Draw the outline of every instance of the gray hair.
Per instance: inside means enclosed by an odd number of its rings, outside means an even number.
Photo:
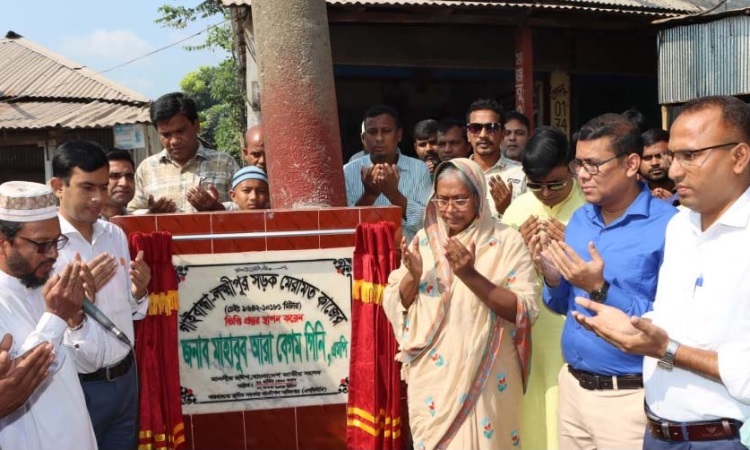
[[[441,169],[437,175],[435,185],[435,192],[438,184],[443,179],[451,177],[455,177],[468,188],[477,202],[477,204],[481,209],[482,202],[482,198],[476,187],[466,174],[454,165],[452,164],[446,164],[444,168]]]

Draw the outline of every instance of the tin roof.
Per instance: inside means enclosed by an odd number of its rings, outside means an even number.
[[[494,0],[477,1],[465,0],[326,0],[329,6],[391,7],[410,7],[483,8],[507,8],[562,9],[589,11],[600,11],[625,14],[635,13],[639,14],[660,15],[666,17],[681,14],[699,13],[703,10],[688,0],[560,0],[532,1],[526,0],[516,1]],[[253,0],[220,0],[224,6],[250,6]]]
[[[86,102],[45,101],[0,102],[0,129],[33,129],[56,128],[96,128],[111,127],[116,124],[150,123],[148,106],[128,105],[95,100]]]
[[[0,129],[19,129],[57,127],[74,128],[108,127],[118,123],[148,122],[148,108],[149,98],[122,86],[81,65],[68,60],[10,31],[7,36],[0,40]]]

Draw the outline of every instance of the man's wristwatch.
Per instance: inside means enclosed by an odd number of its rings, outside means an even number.
[[[674,366],[674,361],[676,352],[680,345],[681,344],[673,339],[670,339],[664,355],[662,357],[658,362],[658,367],[668,371],[672,371]]]
[[[589,293],[589,298],[594,301],[599,303],[603,303],[605,301],[610,284],[605,280],[604,283],[600,289],[594,290]]]

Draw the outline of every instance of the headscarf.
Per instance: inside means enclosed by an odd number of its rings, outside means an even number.
[[[468,227],[454,236],[468,249],[472,241],[480,252],[480,244],[492,241],[496,222],[491,213],[487,198],[487,186],[482,169],[474,162],[466,158],[458,158],[442,162],[436,170],[433,185],[433,193],[426,208],[424,229],[436,264],[437,278],[435,288],[440,296],[440,306],[429,330],[421,342],[412,342],[402,348],[402,361],[408,363],[420,356],[431,344],[441,327],[451,300],[452,289],[455,277],[444,254],[443,244],[448,238],[448,227],[440,216],[436,205],[432,200],[436,198],[438,180],[441,173],[448,167],[456,167],[472,184],[479,197],[476,217]],[[528,312],[524,303],[519,297],[514,340],[519,357],[524,383],[528,380],[531,347],[530,342],[531,325]]]

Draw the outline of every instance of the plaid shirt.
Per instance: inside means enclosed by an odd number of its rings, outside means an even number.
[[[205,181],[213,183],[219,193],[219,202],[228,201],[232,177],[239,167],[235,160],[228,154],[205,148],[200,143],[195,157],[182,167],[178,166],[170,157],[166,149],[159,153],[146,158],[138,167],[135,174],[136,191],[133,200],[129,203],[127,208],[128,212],[137,214],[148,212],[148,196],[152,194],[155,200],[161,197],[173,198],[178,212],[190,213],[198,211],[186,200],[186,195],[189,189]]]

